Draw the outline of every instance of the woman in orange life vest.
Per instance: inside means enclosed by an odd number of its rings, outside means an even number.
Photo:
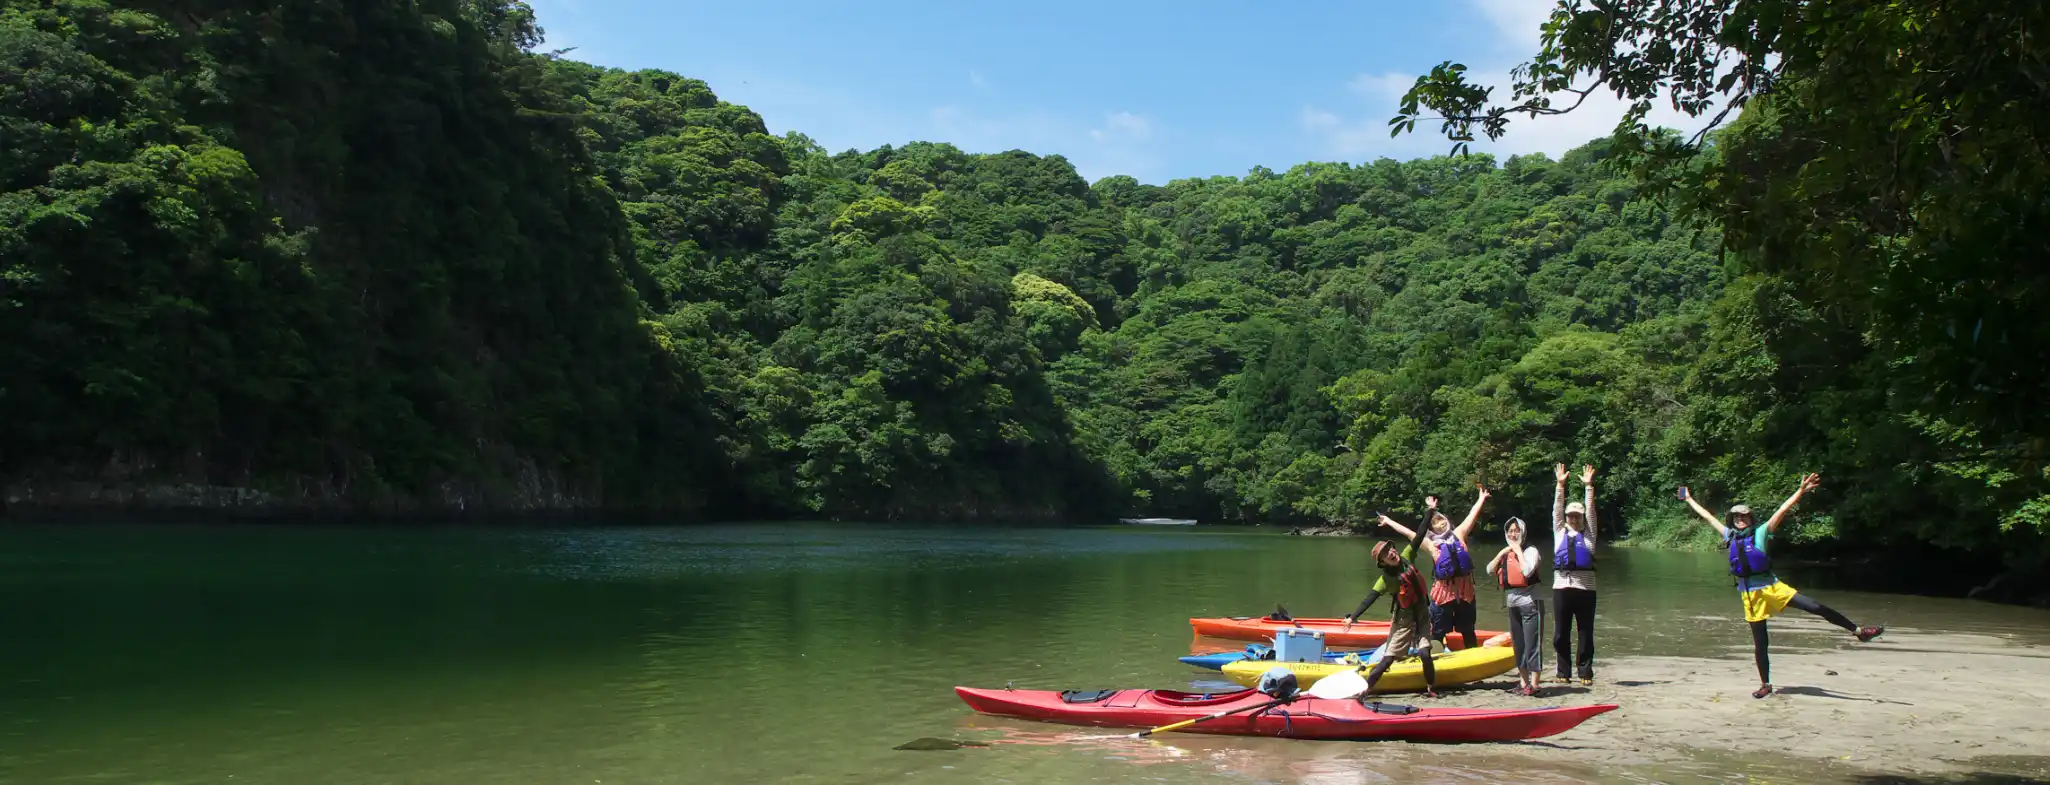
[[[1525,525],[1521,519],[1512,516],[1504,526],[1506,545],[1487,565],[1486,572],[1497,576],[1498,584],[1503,588],[1510,621],[1510,630],[1521,682],[1516,694],[1532,697],[1538,697],[1542,663],[1543,602],[1531,590],[1535,584],[1540,556],[1536,548],[1525,544]]]
[[[1790,605],[1820,617],[1850,632],[1862,643],[1883,634],[1884,626],[1858,626],[1840,613],[1817,602],[1777,579],[1772,572],[1767,550],[1769,540],[1791,509],[1805,493],[1820,486],[1819,474],[1811,473],[1803,478],[1796,492],[1786,500],[1764,526],[1757,526],[1748,505],[1736,505],[1729,509],[1727,526],[1694,498],[1686,487],[1679,488],[1678,495],[1722,537],[1728,554],[1729,569],[1736,582],[1754,641],[1754,655],[1761,687],[1751,695],[1763,699],[1774,691],[1770,681],[1768,620]]]
[[[1393,586],[1391,625],[1385,645],[1385,653],[1364,678],[1370,690],[1394,663],[1413,655],[1420,657],[1425,684],[1424,697],[1435,698],[1435,672],[1429,642],[1424,636],[1426,622],[1425,609],[1426,590],[1421,575],[1411,563],[1422,533],[1409,534],[1410,542],[1399,551],[1394,542],[1384,540],[1377,542],[1372,549],[1372,558],[1383,574],[1353,613],[1344,618],[1347,628]],[[1382,514],[1379,519],[1382,526],[1391,526],[1394,522]]]
[[[1426,497],[1429,514],[1428,536],[1421,541],[1433,566],[1434,582],[1430,591],[1431,639],[1443,645],[1445,638],[1455,630],[1461,634],[1466,649],[1479,647],[1476,625],[1475,591],[1472,580],[1473,562],[1467,543],[1469,534],[1490,495],[1485,486],[1477,482],[1478,497],[1464,520],[1456,528],[1437,508],[1436,496]],[[1415,539],[1415,534],[1401,524],[1383,516],[1384,524],[1406,538]]]

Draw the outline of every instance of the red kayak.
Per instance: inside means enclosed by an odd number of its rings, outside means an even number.
[[[1387,640],[1390,624],[1386,621],[1357,621],[1348,630],[1342,618],[1301,618],[1279,621],[1264,617],[1213,617],[1209,618],[1190,618],[1189,622],[1197,635],[1227,639],[1266,642],[1270,641],[1278,631],[1295,628],[1315,630],[1323,633],[1324,644],[1328,647],[1350,647],[1367,648],[1378,647]],[[1508,644],[1507,632],[1476,629],[1476,636],[1487,645],[1493,638],[1501,637],[1503,646]],[[1456,633],[1447,637],[1447,649],[1457,650],[1464,647],[1464,638]]]
[[[1501,742],[1542,738],[1568,731],[1590,718],[1618,708],[1615,704],[1504,710],[1416,707],[1301,697],[1290,703],[1184,726],[1176,732],[1334,740],[1394,740],[1436,742]],[[971,708],[983,713],[1079,725],[1150,728],[1268,702],[1271,697],[1250,689],[1201,694],[1164,690],[1064,691],[984,689],[956,686],[956,692]]]

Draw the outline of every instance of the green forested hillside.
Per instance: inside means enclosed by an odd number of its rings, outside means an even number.
[[[152,505],[193,500],[207,488],[247,489],[243,503],[350,510],[637,509],[707,517],[1019,518],[1153,514],[1279,523],[1358,519],[1486,482],[1501,490],[1496,513],[1544,519],[1555,461],[1597,464],[1607,524],[1651,540],[1687,532],[1670,489],[1685,481],[1713,503],[1774,507],[1805,470],[1827,478],[1796,531],[1803,540],[2009,549],[2020,562],[2041,557],[2041,522],[2016,516],[2045,486],[2040,472],[1999,479],[1937,470],[1944,448],[1890,384],[1886,357],[1783,279],[1722,256],[1719,224],[1675,222],[1592,144],[1565,156],[1325,163],[1152,185],[1117,176],[1090,185],[1059,155],[973,154],[931,142],[834,154],[677,74],[610,70],[533,52],[539,34],[524,4],[499,0],[312,0],[275,5],[5,0],[0,22],[0,150],[0,473],[19,509],[86,501],[99,488],[157,488]]]

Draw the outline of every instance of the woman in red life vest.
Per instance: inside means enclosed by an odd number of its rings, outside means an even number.
[[[1347,629],[1386,592],[1390,593],[1393,609],[1385,653],[1365,677],[1369,691],[1394,663],[1412,656],[1420,656],[1425,685],[1424,697],[1435,698],[1435,672],[1429,641],[1424,637],[1426,621],[1426,591],[1421,574],[1411,563],[1421,536],[1394,525],[1392,520],[1383,515],[1378,518],[1382,525],[1403,531],[1410,541],[1399,550],[1393,542],[1384,540],[1376,543],[1371,552],[1374,564],[1383,572],[1374,587],[1353,613],[1344,618]]]
[[[1524,522],[1513,516],[1504,526],[1506,545],[1488,564],[1485,571],[1496,576],[1499,586],[1503,589],[1510,622],[1510,630],[1521,683],[1516,693],[1530,697],[1538,697],[1542,663],[1543,602],[1531,589],[1536,585],[1540,555],[1538,549],[1526,544]]]
[[[1465,648],[1477,648],[1475,591],[1472,580],[1473,562],[1467,543],[1469,534],[1490,495],[1485,486],[1477,482],[1478,497],[1464,520],[1455,528],[1446,516],[1437,511],[1437,497],[1426,497],[1429,511],[1428,535],[1421,540],[1433,567],[1434,582],[1430,591],[1431,639],[1441,644],[1451,632],[1458,631],[1462,636]],[[1415,539],[1415,533],[1399,523],[1383,516],[1384,524],[1406,538]]]

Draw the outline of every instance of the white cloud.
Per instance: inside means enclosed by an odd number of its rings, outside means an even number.
[[[1389,72],[1381,74],[1361,74],[1354,77],[1348,84],[1348,88],[1354,93],[1372,102],[1392,103],[1400,99],[1415,82],[1415,75]]]
[[[912,138],[949,142],[969,152],[999,152],[1012,149],[1038,150],[1042,146],[1079,135],[1056,117],[1041,112],[1025,112],[993,116],[951,105],[936,108],[930,111],[931,128],[936,134],[913,133]]]
[[[1145,143],[1157,130],[1147,118],[1129,111],[1110,112],[1099,126],[1093,128],[1063,116],[1034,111],[991,114],[951,105],[934,108],[929,113],[930,133],[914,134],[915,138],[946,142],[972,153],[991,153],[1020,149],[1042,155],[1060,155],[1067,159],[1085,179],[1092,182],[1107,176],[1122,174],[1149,181],[1158,176],[1161,162],[1155,151]]]
[[[1305,105],[1302,115],[1302,123],[1305,129],[1314,133],[1330,131],[1338,128],[1344,123],[1336,114]]]
[[[1108,115],[1104,126],[1090,131],[1090,136],[1097,141],[1108,141],[1123,137],[1138,140],[1145,140],[1151,134],[1151,123],[1144,118],[1126,111],[1120,111]]]
[[[1452,143],[1445,139],[1436,121],[1421,119],[1414,131],[1391,138],[1388,121],[1396,114],[1401,97],[1414,85],[1418,74],[1381,73],[1357,75],[1347,82],[1348,92],[1361,100],[1353,109],[1336,111],[1314,106],[1306,107],[1301,120],[1306,133],[1318,138],[1329,154],[1347,158],[1387,156],[1401,158],[1449,152]],[[1511,69],[1539,51],[1541,24],[1549,18],[1552,4],[1535,0],[1467,0],[1487,23],[1474,50],[1491,53],[1481,57],[1448,57],[1469,64],[1468,80],[1475,84],[1495,87],[1497,96],[1505,96],[1512,83]],[[1628,102],[1600,89],[1569,114],[1534,117],[1512,115],[1507,132],[1499,140],[1476,139],[1470,149],[1504,156],[1540,152],[1555,156],[1609,134],[1628,108]],[[1693,132],[1706,125],[1710,117],[1691,118],[1658,100],[1645,120],[1652,126],[1667,126]],[[1554,96],[1555,106],[1569,106],[1574,95]]]

